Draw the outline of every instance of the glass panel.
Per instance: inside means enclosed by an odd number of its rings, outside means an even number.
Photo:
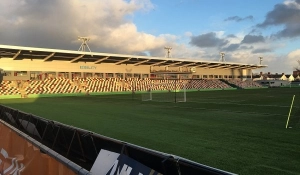
[[[27,71],[15,71],[14,74],[14,76],[27,76]]]
[[[114,74],[112,73],[106,73],[106,78],[113,78],[114,76]]]
[[[93,74],[92,73],[88,73],[84,72],[83,74],[84,78],[92,78],[93,76]]]
[[[5,71],[4,74],[4,76],[12,76],[12,72],[10,71]]]
[[[142,74],[142,78],[149,78],[149,74]]]
[[[126,73],[125,76],[125,78],[132,78],[132,74],[130,73]]]
[[[95,75],[95,78],[103,78],[104,74],[103,76],[103,73],[95,73],[94,77]]]
[[[116,73],[116,78],[120,78],[123,79],[123,73]]]
[[[45,72],[44,75],[45,73],[45,78],[55,78],[56,76],[56,72]]]
[[[42,80],[42,72],[30,72],[30,80]]]
[[[134,78],[140,78],[141,75],[139,74],[134,74]]]
[[[58,72],[58,77],[65,78],[69,78],[69,72]]]
[[[79,72],[73,72],[71,73],[72,79],[77,78],[81,78],[81,73]]]
[[[193,75],[192,77],[193,79],[197,79],[201,77],[198,75]]]

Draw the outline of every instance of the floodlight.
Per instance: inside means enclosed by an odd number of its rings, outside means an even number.
[[[165,57],[167,58],[171,58],[172,57],[171,54],[172,47],[169,47],[165,46],[164,49],[166,50],[166,54]]]
[[[77,50],[80,51],[85,52],[87,47],[90,52],[91,52],[91,51],[87,43],[90,39],[89,37],[82,37],[78,36],[78,40],[81,41],[82,41],[82,43],[79,49]]]
[[[260,64],[260,66],[263,60],[263,57],[259,57]]]
[[[224,52],[220,52],[220,56],[221,56],[219,60],[221,62],[225,62],[225,53]]]

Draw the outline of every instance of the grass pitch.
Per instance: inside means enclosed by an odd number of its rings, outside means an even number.
[[[149,148],[181,156],[203,164],[239,174],[300,174],[300,129],[299,116],[300,99],[299,88],[276,88],[270,89],[223,91],[191,92],[187,93],[187,103],[142,102],[139,94],[131,95],[115,95],[47,98],[29,99],[20,99],[0,100],[2,104],[30,113],[67,124],[93,131],[100,134]],[[291,129],[284,129],[287,119],[293,95],[296,95],[290,122]]]

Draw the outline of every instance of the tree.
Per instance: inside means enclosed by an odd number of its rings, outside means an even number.
[[[295,67],[295,71],[300,71],[300,60],[297,60],[298,64],[298,65],[299,66]]]
[[[298,64],[298,65],[299,66],[295,67],[295,71],[300,72],[300,60],[297,60]]]
[[[293,71],[293,75],[295,76],[299,76],[300,74],[300,60],[297,60],[298,64],[299,65],[294,68],[295,71]]]

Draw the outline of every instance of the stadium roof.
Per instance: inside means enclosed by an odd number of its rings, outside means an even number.
[[[0,58],[11,58],[15,60],[29,59],[36,60],[42,60],[46,62],[51,61],[69,61],[70,63],[83,62],[90,62],[95,64],[108,63],[112,63],[117,65],[124,64],[132,65],[136,66],[141,65],[160,66],[181,67],[199,67],[206,68],[229,69],[254,69],[266,67],[268,65],[247,64],[227,62],[206,61],[202,61],[193,59],[185,58],[168,58],[160,57],[140,56],[136,55],[114,54],[108,53],[88,52],[54,49],[40,48],[28,47],[5,45],[0,45]]]

